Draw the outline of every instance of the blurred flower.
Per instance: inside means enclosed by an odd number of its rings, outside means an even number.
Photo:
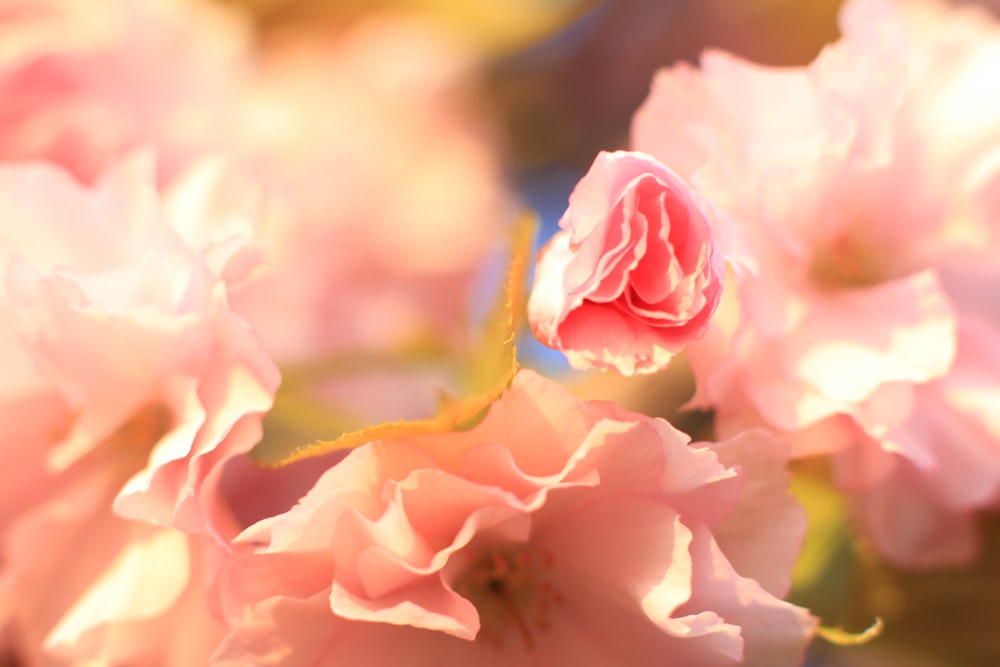
[[[424,24],[391,17],[375,17],[324,43],[307,40],[273,45],[233,108],[225,143],[229,151],[266,186],[283,218],[268,230],[268,259],[251,283],[233,295],[233,306],[252,323],[279,364],[299,362],[345,351],[393,349],[425,337],[451,346],[461,344],[478,274],[501,239],[514,210],[502,185],[496,144],[467,87],[472,65],[462,51]]]
[[[220,112],[250,61],[247,27],[232,15],[200,0],[98,0],[84,3],[73,0],[0,0],[0,133],[0,160],[48,159],[89,183],[131,148],[154,142],[160,155],[160,176],[166,181],[193,156],[204,152],[206,138],[219,133]]]
[[[223,189],[219,171],[194,172],[163,202],[156,192],[150,161],[139,155],[110,173],[94,190],[83,189],[48,167],[9,167],[2,173],[7,220],[19,230],[9,238],[8,295],[13,320],[25,347],[75,415],[70,432],[49,453],[45,465],[54,472],[63,471],[90,454],[99,443],[137,415],[143,415],[137,428],[156,445],[147,467],[125,485],[115,507],[124,515],[168,525],[178,522],[188,530],[209,530],[196,496],[209,474],[209,462],[218,458],[217,446],[245,452],[259,436],[259,423],[279,382],[278,374],[246,323],[228,309],[224,281],[240,254],[231,246],[233,230],[220,225],[220,217],[198,219],[188,207],[184,221],[171,220],[169,207],[184,197],[188,188]],[[251,226],[253,211],[240,208],[248,203],[235,197],[228,202],[236,219]],[[27,198],[32,189],[43,197]],[[138,450],[139,461],[148,453]]]
[[[230,560],[222,579],[222,604],[234,627],[212,664],[279,661],[283,664],[527,664],[661,664],[665,657],[684,665],[744,664],[774,667],[799,664],[815,621],[803,610],[781,601],[804,527],[802,512],[786,493],[785,446],[760,432],[749,432],[727,442],[691,447],[688,438],[665,422],[625,411],[610,403],[584,403],[531,371],[523,371],[480,423],[471,430],[364,444],[326,472],[294,509],[250,527],[237,540],[245,549]]]
[[[89,182],[130,148],[147,145],[156,153],[161,184],[167,185],[194,160],[220,153],[263,185],[273,214],[258,238],[269,246],[266,261],[247,286],[231,293],[234,309],[251,322],[278,363],[291,363],[349,349],[387,349],[430,335],[460,345],[477,275],[513,212],[501,181],[497,144],[467,85],[472,79],[472,59],[432,26],[403,18],[376,17],[338,34],[274,42],[253,61],[245,29],[237,17],[197,0],[104,0],[84,5],[64,0],[0,0],[0,93],[0,160],[47,159]]]
[[[840,14],[845,39],[825,49],[808,68],[773,70],[718,53],[705,54],[699,71],[682,65],[658,74],[652,93],[633,121],[634,146],[648,151],[686,176],[729,224],[740,226],[743,243],[733,255],[739,300],[739,324],[722,335],[707,337],[715,349],[693,351],[692,365],[699,383],[698,404],[713,406],[723,434],[756,422],[796,434],[798,455],[838,450],[851,459],[851,473],[838,476],[845,489],[887,497],[880,485],[890,475],[936,512],[900,514],[904,501],[883,506],[886,521],[864,523],[876,533],[892,523],[896,529],[872,536],[889,558],[911,565],[955,564],[973,556],[973,539],[936,539],[933,535],[955,535],[954,516],[991,504],[1000,488],[1000,432],[991,416],[1000,406],[992,398],[970,403],[953,390],[971,359],[956,361],[956,353],[993,355],[1000,347],[1000,336],[986,328],[966,343],[975,313],[965,309],[944,278],[952,264],[995,256],[995,229],[985,213],[997,180],[1000,97],[981,94],[1000,87],[995,61],[1000,52],[1000,31],[981,14],[955,13],[935,3],[853,0]],[[946,493],[947,483],[975,459],[976,493]],[[1000,387],[1000,377],[987,362],[976,382],[983,387]],[[861,516],[879,515],[870,505]]]
[[[280,377],[247,324],[227,308],[226,280],[241,280],[254,256],[246,247],[255,226],[255,192],[227,178],[217,165],[206,164],[180,178],[170,194],[160,197],[150,155],[130,157],[89,189],[48,164],[0,167],[0,201],[6,215],[0,250],[7,283],[0,306],[5,352],[24,357],[5,379],[0,406],[2,432],[13,436],[0,444],[4,458],[20,465],[8,468],[3,494],[4,523],[0,525],[4,564],[0,585],[0,620],[14,625],[26,659],[42,646],[76,664],[85,658],[115,661],[153,655],[163,646],[148,636],[122,636],[131,622],[163,617],[177,600],[188,600],[188,568],[201,571],[200,554],[187,564],[188,535],[155,527],[166,526],[224,541],[237,529],[215,490],[224,460],[251,449],[260,437],[262,416],[269,408]],[[141,623],[154,636],[164,629]]]
[[[722,290],[722,258],[714,243],[703,205],[687,184],[654,159],[640,153],[601,153],[574,191],[558,232],[540,253],[535,284],[529,301],[529,317],[536,336],[546,345],[564,351],[574,368],[613,368],[626,375],[655,372],[665,367],[673,356],[706,331]]]

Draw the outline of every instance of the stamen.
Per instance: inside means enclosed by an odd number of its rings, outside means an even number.
[[[554,558],[546,549],[535,545],[527,544],[478,550],[471,549],[465,553],[470,565],[454,580],[454,589],[473,603],[479,612],[481,627],[479,638],[495,643],[498,647],[502,646],[504,638],[513,631],[518,635],[525,648],[529,650],[536,646],[538,633],[548,629],[548,610],[555,604],[561,603],[562,598],[545,576],[553,568]]]
[[[809,276],[813,283],[823,289],[837,289],[866,287],[877,284],[884,279],[884,257],[877,256],[869,242],[855,235],[845,234],[831,240],[817,251],[809,268]]]
[[[99,456],[110,456],[114,463],[110,467],[114,475],[131,475],[147,465],[152,448],[172,428],[173,416],[168,407],[162,403],[156,402],[143,405],[133,413],[130,419],[124,423],[102,443],[102,446],[93,453]]]
[[[108,440],[108,444],[116,448],[125,449],[138,449],[145,453],[165,434],[169,431],[173,417],[168,407],[158,402],[144,405],[135,412],[130,419],[119,427]]]

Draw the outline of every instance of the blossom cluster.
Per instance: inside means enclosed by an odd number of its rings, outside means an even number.
[[[682,64],[660,70],[632,122],[632,151],[601,155],[575,190],[559,232],[544,249],[533,296],[532,323],[542,342],[564,350],[574,366],[612,368],[626,374],[661,371],[685,344],[698,389],[689,406],[712,410],[720,436],[760,426],[789,440],[793,457],[828,456],[835,480],[850,497],[859,528],[887,559],[907,567],[936,567],[969,563],[977,553],[973,513],[995,507],[1000,499],[1000,323],[992,297],[996,279],[1000,173],[1000,26],[983,14],[920,1],[852,0],[840,12],[841,37],[803,68],[764,67],[716,50],[704,53],[698,67]]]
[[[622,665],[795,667],[802,664],[820,623],[810,610],[787,600],[808,521],[788,487],[796,459],[821,459],[850,505],[857,530],[888,562],[914,570],[968,564],[978,555],[976,515],[1000,503],[1000,312],[992,298],[1000,229],[1000,25],[981,13],[923,0],[849,0],[839,13],[842,36],[806,67],[770,69],[718,51],[660,70],[632,122],[631,151],[601,152],[573,192],[557,233],[540,250],[526,309],[531,332],[578,368],[646,376],[688,362],[696,389],[685,409],[711,411],[712,433],[686,434],[664,419],[573,394],[570,383],[527,368],[471,380],[474,359],[514,352],[508,336],[477,336],[484,286],[519,208],[504,181],[500,143],[466,84],[473,57],[430,26],[394,17],[369,18],[330,39],[256,45],[244,17],[202,0],[0,0],[0,358],[0,451],[7,466],[0,492],[0,663],[22,667],[188,665]],[[501,299],[511,337],[520,295]]]

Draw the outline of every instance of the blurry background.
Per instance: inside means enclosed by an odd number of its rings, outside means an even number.
[[[241,6],[253,13],[263,42],[297,31],[334,33],[371,12],[385,10],[414,12],[446,26],[481,55],[486,96],[506,129],[514,168],[521,169],[556,164],[586,168],[597,150],[624,146],[630,116],[645,96],[653,70],[683,58],[694,62],[704,47],[727,49],[762,63],[781,65],[808,63],[824,44],[837,36],[835,20],[839,0],[507,0],[500,2],[489,0],[219,0],[227,4]]]
[[[836,35],[837,0],[484,0],[216,0],[248,12],[260,46],[305,36],[333,39],[374,11],[412,12],[448,30],[474,54],[470,80],[484,112],[497,127],[511,185],[543,218],[542,241],[552,233],[572,188],[600,149],[627,148],[630,117],[645,97],[654,70],[681,60],[696,62],[703,48],[720,48],[769,65],[806,65]],[[1000,526],[995,519],[987,527],[984,559],[974,570],[913,575],[892,570],[850,539],[844,510],[837,495],[821,487],[811,488],[807,475],[798,480],[796,491],[809,510],[812,529],[796,579],[795,601],[813,608],[826,625],[841,625],[857,632],[879,615],[887,622],[883,637],[862,648],[838,648],[818,640],[809,658],[810,667],[992,667],[1000,665]],[[680,401],[691,390],[681,370],[620,382],[606,376],[578,379],[577,392],[591,397],[613,397],[630,408],[657,415]],[[526,350],[533,362],[559,371],[560,358],[536,347]],[[695,420],[678,426],[694,431],[706,422]],[[1000,12],[1000,0],[978,2]]]

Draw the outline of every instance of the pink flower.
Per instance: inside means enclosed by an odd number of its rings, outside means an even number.
[[[241,278],[252,255],[241,251],[253,226],[252,198],[240,197],[217,169],[190,173],[163,202],[157,193],[149,156],[140,156],[124,163],[90,191],[53,169],[44,166],[12,167],[0,171],[0,187],[11,225],[20,229],[7,238],[7,285],[13,319],[24,346],[76,415],[67,435],[48,454],[46,465],[55,473],[85,459],[107,437],[135,419],[137,429],[153,448],[137,450],[141,464],[123,487],[115,505],[124,515],[197,531],[215,531],[212,509],[200,506],[199,491],[215,474],[210,472],[225,450],[229,455],[247,451],[259,436],[261,415],[270,407],[279,376],[246,323],[228,309],[224,277]],[[211,200],[213,205],[194,206],[189,193]]]
[[[673,356],[704,334],[722,292],[722,262],[701,200],[683,180],[654,159],[638,152],[601,153],[570,196],[569,207],[560,222],[561,229],[540,253],[535,284],[529,302],[529,318],[536,337],[547,346],[562,350],[575,368],[614,368],[624,375],[655,372],[665,367]]]
[[[705,197],[741,227],[753,270],[738,275],[742,323],[727,366],[752,367],[752,377],[744,382],[749,399],[777,428],[798,429],[831,415],[856,409],[881,385],[892,382],[924,382],[945,373],[953,356],[955,318],[937,276],[922,265],[916,251],[923,238],[914,229],[934,222],[926,218],[908,227],[892,210],[901,181],[892,181],[889,121],[898,97],[897,59],[841,44],[824,52],[809,70],[770,70],[720,54],[706,54],[700,74],[683,68],[659,73],[652,95],[634,119],[634,143],[672,164],[675,147],[678,161],[689,165],[700,143],[704,162],[690,177]],[[783,120],[775,117],[769,106],[778,95],[796,108]],[[702,391],[712,395],[715,369],[695,368]],[[744,112],[733,120],[724,110],[732,105],[733,91],[740,91]],[[876,87],[889,97],[869,112],[864,106]],[[844,82],[844,72],[870,73],[856,82]],[[894,247],[892,255],[875,254],[883,247]]]
[[[837,465],[855,471],[837,478],[844,487],[867,497],[920,497],[927,521],[910,521],[903,502],[881,504],[882,520],[865,524],[884,554],[899,563],[924,566],[968,560],[975,552],[936,540],[932,517],[955,517],[992,504],[1000,490],[1000,430],[989,415],[997,410],[989,400],[955,402],[968,370],[980,357],[979,387],[1000,387],[993,358],[1000,350],[996,322],[970,338],[974,320],[988,315],[983,296],[994,273],[974,268],[994,265],[998,246],[994,221],[1000,177],[1000,97],[981,94],[999,88],[1000,30],[981,14],[955,12],[940,3],[852,0],[840,14],[844,39],[826,48],[807,68],[767,68],[716,52],[705,53],[699,70],[684,65],[661,71],[633,124],[634,146],[679,169],[723,218],[741,229],[735,303],[726,307],[739,313],[690,352],[698,385],[697,404],[714,407],[720,433],[730,433],[760,423],[793,437],[796,456],[838,451]],[[957,493],[954,484],[962,469],[974,473],[976,493]],[[882,487],[890,481],[904,495]]]
[[[957,355],[951,371],[941,379],[920,385],[914,390],[906,419],[875,439],[850,422],[842,427],[854,444],[834,457],[834,472],[839,486],[852,492],[854,512],[858,525],[888,559],[912,567],[926,568],[967,564],[978,552],[979,538],[972,509],[995,506],[1000,499],[1000,420],[1000,348],[996,331],[980,322],[967,317],[959,328]]]
[[[59,164],[89,183],[130,149],[150,143],[158,146],[162,176],[170,177],[219,133],[222,103],[229,98],[249,61],[248,28],[227,12],[199,0],[100,0],[83,4],[65,0],[0,0],[0,41],[6,45],[0,57],[0,160],[45,159]]]
[[[87,183],[136,146],[151,146],[156,152],[161,184],[167,184],[202,155],[221,153],[264,185],[277,215],[266,231],[270,253],[250,284],[228,292],[232,308],[251,323],[273,357],[285,364],[360,347],[383,350],[432,333],[458,345],[465,342],[461,322],[472,299],[477,274],[503,235],[503,226],[512,216],[501,183],[497,141],[469,94],[471,60],[439,33],[416,21],[384,18],[366,21],[328,41],[299,39],[270,45],[252,61],[247,26],[222,8],[202,0],[100,0],[83,4],[61,0],[0,0],[0,40],[7,46],[0,55],[0,161],[43,159],[59,164]]]
[[[352,349],[385,350],[431,335],[452,345],[465,342],[462,327],[481,267],[502,240],[513,210],[502,187],[498,152],[489,123],[470,98],[470,58],[442,35],[420,22],[378,16],[324,41],[303,39],[271,48],[233,106],[226,149],[265,183],[285,217],[268,232],[271,248],[266,262],[251,284],[232,293],[233,308],[251,322],[276,360],[284,365]]]
[[[0,617],[15,640],[8,649],[24,665],[76,665],[88,660],[97,665],[150,664],[177,667],[205,663],[224,633],[225,627],[212,616],[205,600],[209,577],[220,547],[172,529],[121,519],[108,512],[110,500],[107,485],[99,475],[77,476],[14,526],[4,544],[4,572],[0,582]]]
[[[141,154],[126,161],[90,188],[50,165],[8,165],[0,168],[0,198],[6,214],[0,249],[6,280],[0,300],[0,327],[5,353],[30,359],[34,367],[13,366],[0,395],[0,455],[19,466],[7,470],[0,521],[0,546],[4,567],[0,581],[0,625],[14,629],[22,656],[58,656],[71,665],[112,653],[112,661],[157,654],[155,637],[193,610],[176,611],[196,600],[204,585],[189,578],[202,556],[192,555],[190,571],[178,555],[201,550],[193,542],[224,543],[237,529],[234,518],[217,491],[224,462],[247,451],[260,439],[262,416],[270,407],[280,377],[247,324],[227,308],[227,282],[244,278],[257,253],[248,246],[255,224],[255,194],[211,163],[182,176],[167,196],[158,195],[151,156]],[[158,580],[150,595],[130,590],[147,576]],[[179,656],[175,664],[193,664]]]
[[[250,527],[237,541],[247,549],[234,557],[222,579],[222,603],[234,627],[212,662],[218,665],[280,662],[285,665],[367,664],[612,665],[798,665],[815,621],[803,610],[781,601],[804,528],[804,516],[786,491],[785,447],[760,432],[749,432],[727,442],[696,446],[664,421],[624,411],[613,404],[581,402],[553,383],[525,370],[477,426],[467,431],[364,445],[325,473],[294,509]]]

